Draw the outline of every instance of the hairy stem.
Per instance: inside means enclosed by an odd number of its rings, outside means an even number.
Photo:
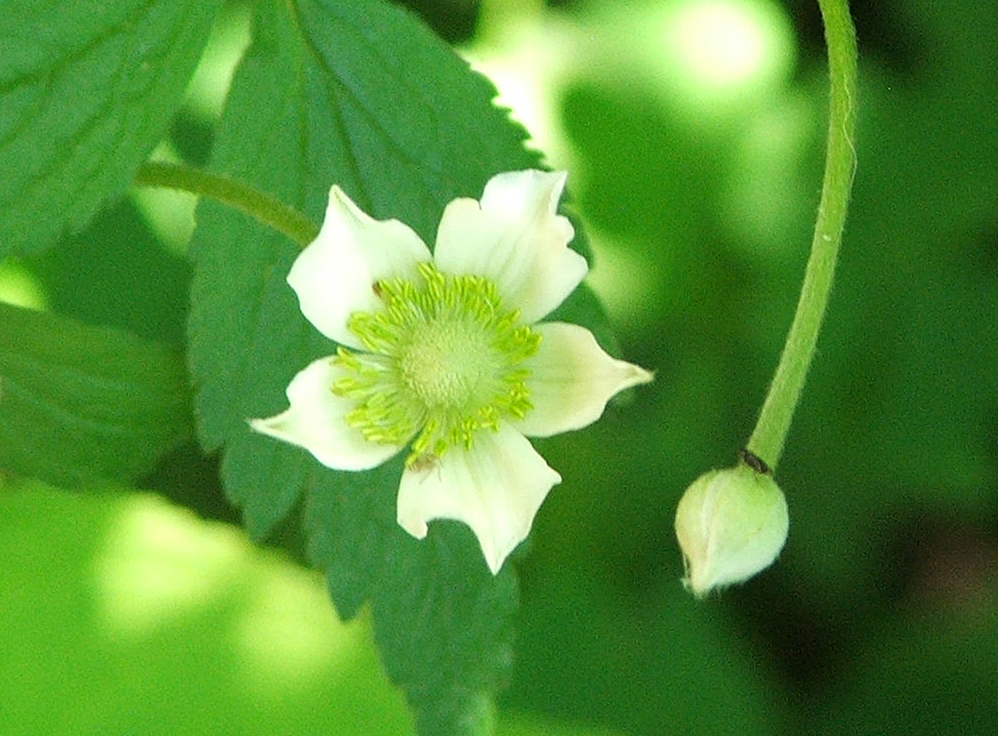
[[[774,377],[746,449],[773,469],[779,460],[811,361],[830,292],[845,219],[855,166],[854,143],[857,56],[855,34],[846,0],[819,0],[828,51],[830,84],[829,127],[823,184],[810,255],[795,315]]]
[[[298,211],[261,192],[246,183],[184,165],[161,162],[146,162],[139,169],[134,180],[134,185],[177,189],[217,200],[241,210],[285,235],[302,247],[307,246],[317,236],[317,227]]]

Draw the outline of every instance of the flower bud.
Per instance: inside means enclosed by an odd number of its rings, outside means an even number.
[[[788,531],[788,511],[784,495],[770,475],[758,472],[743,463],[733,468],[709,471],[698,478],[686,491],[678,505],[675,523],[676,535],[683,554],[686,577],[683,582],[696,597],[703,597],[713,589],[744,581],[769,566],[775,559],[784,545]]]

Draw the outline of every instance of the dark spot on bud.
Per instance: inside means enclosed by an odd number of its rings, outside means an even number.
[[[740,460],[756,472],[762,474],[769,474],[771,470],[767,463],[758,456],[746,448],[742,448],[739,452]]]

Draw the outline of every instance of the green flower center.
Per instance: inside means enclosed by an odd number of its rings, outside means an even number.
[[[519,321],[519,310],[504,311],[494,282],[484,277],[444,275],[430,262],[418,266],[419,282],[398,278],[374,283],[374,288],[386,308],[376,313],[357,312],[350,316],[348,326],[369,353],[356,352],[340,347],[335,360],[347,373],[332,386],[334,394],[357,401],[354,409],[347,414],[346,421],[372,442],[401,444],[416,435],[406,462],[409,466],[441,455],[453,446],[471,448],[474,434],[485,427],[497,431],[501,417],[524,417],[532,408],[525,382],[530,372],[521,363],[537,351],[541,336]]]

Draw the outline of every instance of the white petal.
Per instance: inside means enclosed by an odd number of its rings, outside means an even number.
[[[557,307],[575,288],[586,274],[588,267],[584,257],[567,247],[575,232],[568,219],[555,213],[565,182],[566,174],[527,170],[496,175],[487,183],[480,203],[470,199],[455,199],[447,206],[439,226],[434,258],[441,271],[448,273],[486,276],[495,282],[508,309],[519,308],[524,323],[536,322]]]
[[[434,519],[456,519],[468,525],[476,535],[490,570],[497,574],[507,556],[528,534],[535,514],[552,486],[561,481],[560,475],[550,467],[522,435],[506,425],[501,425],[498,432],[483,431],[475,435],[472,450],[451,449],[433,464],[418,469],[408,468],[403,472],[397,503],[398,524],[419,540],[426,536],[428,522]]]
[[[574,324],[553,322],[532,326],[542,336],[538,352],[522,364],[532,372],[526,382],[534,409],[521,419],[511,421],[512,425],[527,436],[547,436],[584,427],[598,419],[610,398],[625,388],[651,381],[653,377],[651,373],[635,365],[613,358],[602,350],[589,330]]]
[[[416,274],[416,264],[432,260],[429,251],[417,234],[398,220],[376,221],[360,210],[337,185],[330,189],[329,202],[323,224],[316,239],[303,250],[291,268],[287,280],[298,296],[301,310],[307,319],[321,332],[334,341],[355,348],[361,347],[355,336],[347,329],[347,320],[352,313],[359,311],[373,312],[383,308],[373,289],[374,281],[397,277],[413,278]]]
[[[348,426],[344,416],[355,404],[332,393],[331,386],[342,373],[329,356],[312,362],[293,378],[286,391],[291,406],[285,412],[270,418],[249,420],[250,426],[257,431],[306,449],[322,464],[334,469],[353,471],[372,468],[381,464],[399,451],[400,446],[370,442],[357,430]]]

